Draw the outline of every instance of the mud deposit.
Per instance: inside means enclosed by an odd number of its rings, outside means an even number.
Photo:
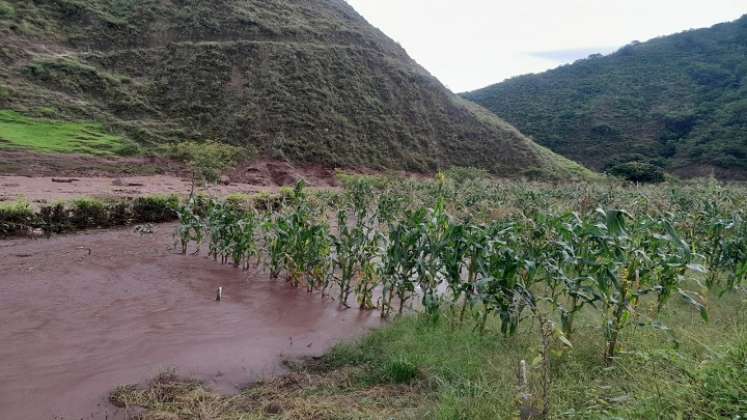
[[[322,353],[339,340],[361,334],[378,323],[377,315],[339,310],[335,303],[271,280],[263,273],[245,273],[228,266],[222,266],[205,257],[181,256],[171,252],[173,225],[162,225],[154,234],[142,236],[129,230],[108,231],[68,236],[50,240],[0,241],[0,419],[121,419],[125,413],[107,404],[106,395],[116,385],[142,382],[168,368],[175,368],[179,374],[198,377],[215,389],[229,392],[264,376],[282,373],[281,361],[285,358]],[[215,291],[218,286],[225,288],[223,302],[215,302]]]

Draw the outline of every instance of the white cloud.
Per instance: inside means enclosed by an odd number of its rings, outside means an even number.
[[[546,70],[566,61],[559,59],[562,54],[547,54],[576,51],[591,52],[598,48],[600,52],[609,52],[610,48],[624,45],[634,40],[643,41],[654,37],[737,19],[747,11],[745,0],[450,0],[347,0],[367,19],[397,41],[421,64],[453,90],[460,91],[482,87],[516,75]],[[566,54],[569,62],[579,57],[572,54]]]

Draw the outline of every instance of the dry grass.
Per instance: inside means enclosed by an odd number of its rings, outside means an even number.
[[[363,373],[361,367],[346,367],[330,370],[321,370],[313,364],[300,363],[293,367],[294,371],[288,375],[253,385],[238,395],[228,396],[212,392],[197,381],[178,377],[172,372],[164,372],[144,387],[130,385],[119,387],[111,393],[110,399],[114,405],[125,408],[129,418],[133,420],[208,419],[239,420],[268,418],[285,419],[367,419],[416,418],[417,409],[427,401],[419,385],[401,385],[383,384],[371,386],[361,386],[358,379]]]

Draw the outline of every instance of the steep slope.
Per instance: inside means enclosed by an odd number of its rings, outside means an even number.
[[[268,157],[339,166],[360,166],[428,171],[450,165],[484,167],[500,175],[549,175],[563,177],[586,170],[541,148],[502,121],[472,109],[407,56],[403,49],[369,24],[342,0],[0,0],[0,30],[4,39],[0,48],[0,107],[28,114],[55,114],[57,118],[95,121],[144,146],[188,139],[210,139],[254,148]]]
[[[660,38],[644,43],[633,43],[608,56],[596,56],[540,74],[519,77],[462,95],[488,108],[540,143],[565,156],[597,169],[604,169],[619,162],[634,160],[650,161],[682,176],[704,175],[713,172],[723,178],[747,179],[747,15],[736,21]]]

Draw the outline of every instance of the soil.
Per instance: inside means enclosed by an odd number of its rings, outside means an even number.
[[[29,155],[30,162],[21,170],[0,172],[0,192],[0,203],[24,199],[38,205],[84,197],[109,198],[124,198],[160,194],[172,194],[187,195],[191,190],[192,183],[189,172],[171,162],[143,159],[109,161],[90,157],[91,166],[75,167],[75,163],[90,158],[56,155],[55,163],[44,161],[53,156]],[[227,185],[211,185],[200,190],[211,195],[222,197],[235,193],[273,192],[302,180],[312,187],[329,189],[337,186],[335,170],[316,166],[295,167],[286,162],[268,161],[258,161],[241,165],[227,173]],[[162,165],[163,174],[153,174],[148,165]],[[131,175],[134,171],[126,168],[138,168],[145,173]],[[14,166],[22,161],[19,154],[13,158]],[[39,160],[33,160],[30,156],[36,156]]]
[[[174,224],[157,226],[154,234],[141,235],[131,230],[113,230],[65,236],[52,240],[28,240],[0,241],[0,361],[0,417],[11,419],[123,419],[125,413],[107,403],[108,392],[118,385],[143,382],[168,368],[175,368],[177,373],[198,378],[216,390],[231,392],[254,380],[283,373],[282,359],[321,354],[339,340],[354,337],[379,324],[377,314],[342,309],[330,299],[288,287],[284,281],[271,281],[266,273],[255,271],[245,272],[213,262],[206,257],[178,255],[172,251]],[[223,301],[215,301],[217,287],[223,287]]]
[[[109,159],[100,157],[71,154],[42,154],[24,151],[6,151],[0,150],[0,175],[14,175],[28,177],[112,177],[167,174],[178,176],[189,177],[189,172],[185,166],[179,163],[159,158],[123,158]]]

